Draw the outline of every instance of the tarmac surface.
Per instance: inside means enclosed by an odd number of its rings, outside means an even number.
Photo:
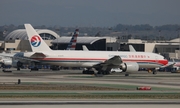
[[[95,84],[122,84],[140,86],[146,86],[161,87],[173,89],[180,89],[180,73],[160,72],[157,73],[159,74],[154,75],[150,73],[144,72],[146,71],[132,73],[130,76],[126,77],[125,78],[124,73],[116,73],[109,75],[105,75],[102,77],[96,77],[93,75],[88,75],[82,74],[81,70],[66,70],[54,71],[48,70],[32,71],[24,69],[25,70],[17,71],[14,69],[11,74],[10,72],[5,73],[0,71],[0,83],[10,83],[17,82],[19,78],[21,81],[22,82],[41,82],[48,83],[52,82],[67,83],[76,83]]]
[[[4,73],[5,72],[0,71],[0,84],[4,85],[10,85],[17,84],[19,79],[23,83],[42,83],[47,84],[51,83],[64,84],[78,84],[93,85],[113,87],[117,87],[122,86],[131,89],[129,90],[111,91],[103,90],[99,91],[89,90],[75,90],[77,91],[69,90],[60,91],[56,90],[28,90],[0,90],[0,93],[24,93],[28,92],[35,93],[47,92],[60,93],[73,93],[71,92],[80,93],[122,93],[120,94],[127,93],[169,93],[180,94],[180,73],[159,72],[155,75],[148,73],[144,71],[140,72],[135,72],[131,74],[127,77],[124,76],[124,73],[115,73],[101,77],[97,77],[93,75],[88,75],[82,74],[81,70],[65,70],[55,71],[47,70],[43,69],[38,71],[32,71],[25,69],[18,71],[12,68],[12,72],[8,72]],[[93,108],[101,107],[105,108],[114,107],[114,108],[119,107],[123,108],[127,107],[129,108],[133,107],[134,108],[138,107],[157,108],[167,108],[171,107],[175,108],[179,107],[180,99],[139,99],[141,100],[135,99],[94,99],[79,99],[75,99],[41,98],[22,98],[24,99],[18,98],[17,99],[11,98],[0,98],[0,107],[7,108],[9,107],[14,108],[28,108],[33,106],[34,108],[39,107],[43,107],[45,108],[50,106],[53,108],[59,107],[64,108],[72,107],[76,108],[87,107],[95,107]],[[137,90],[135,89],[142,86],[148,86],[152,88],[152,90],[145,91]]]
[[[110,107],[117,108],[179,108],[179,105],[166,105],[162,104],[158,105],[147,105],[143,104],[141,105],[133,104],[127,105],[129,104],[123,105],[125,104],[119,105],[116,104],[114,105],[109,104],[111,105],[97,105],[93,104],[89,105],[76,104],[74,105],[3,105],[0,107],[5,108],[33,108],[31,107],[36,108],[112,108]]]

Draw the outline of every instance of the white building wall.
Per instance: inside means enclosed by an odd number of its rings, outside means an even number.
[[[180,59],[180,50],[175,50],[176,55],[176,59]]]
[[[18,50],[22,51],[20,52],[32,51],[28,40],[21,40],[21,41],[18,46],[17,49]]]
[[[177,54],[175,53],[169,53],[169,58],[172,59],[176,59],[177,58]]]
[[[106,39],[106,43],[113,43],[117,42],[117,41],[116,37],[105,37]]]
[[[20,40],[11,40],[9,41],[6,42],[6,40],[3,46],[5,51],[7,51],[8,48],[14,48],[16,51],[20,42]]]
[[[140,39],[128,39],[128,43],[142,43],[142,40]]]
[[[155,43],[145,43],[145,50],[143,51],[148,52],[154,52],[155,47]]]
[[[4,48],[6,52],[8,48],[13,48],[17,51],[25,52],[28,51],[32,51],[28,40],[13,40],[11,41],[10,41],[3,43],[5,45],[2,45]],[[43,40],[48,44],[46,45],[51,46],[51,41],[53,40]]]

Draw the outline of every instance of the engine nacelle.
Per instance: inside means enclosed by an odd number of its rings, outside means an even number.
[[[121,68],[123,72],[135,72],[139,70],[139,65],[135,62],[129,62],[121,64]]]
[[[12,65],[12,60],[3,60],[3,64],[6,65]]]

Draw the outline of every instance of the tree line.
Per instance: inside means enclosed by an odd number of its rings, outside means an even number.
[[[80,36],[118,36],[116,37],[123,36],[127,36],[125,35],[131,36],[134,38],[141,38],[145,37],[152,38],[158,38],[162,37],[165,39],[170,39],[177,38],[180,30],[180,25],[176,24],[170,24],[159,26],[152,26],[148,24],[132,25],[120,24],[118,24],[113,27],[63,27],[55,25],[56,26],[48,26],[44,25],[38,26],[34,26],[35,29],[49,29],[54,31],[61,36],[68,36],[69,34],[69,32],[74,32],[74,30],[78,28],[80,31]],[[16,25],[11,24],[9,25],[4,25],[0,26],[0,40],[4,40],[5,36],[7,35],[14,30],[19,29],[24,29],[24,25],[20,25],[16,26]]]

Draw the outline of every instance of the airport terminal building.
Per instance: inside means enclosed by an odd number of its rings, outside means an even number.
[[[10,33],[6,36],[4,41],[2,42],[1,43],[1,52],[4,51],[9,51],[9,50],[18,52],[22,51],[23,52],[27,51],[31,51],[31,48],[28,40],[26,39],[28,38],[26,33],[25,29],[18,29],[20,30],[15,30]],[[65,36],[61,36],[61,37],[55,32],[51,30],[43,29],[36,29],[37,32],[42,38],[50,47],[51,49],[56,50],[66,50],[67,47],[70,41],[71,37]],[[100,37],[90,37],[86,36],[88,37],[78,37],[77,41],[76,50],[82,50],[82,45],[86,45],[86,47],[90,50],[102,50],[100,51],[106,50],[106,38]]]
[[[87,36],[81,37],[80,35],[77,39],[76,51],[77,50],[82,50],[82,45],[86,45],[89,50],[99,50],[104,51],[102,50],[113,51],[129,51],[129,49],[128,45],[133,45],[133,47],[137,50],[135,51],[154,52],[160,54],[166,57],[166,58],[175,59],[180,59],[180,51],[179,53],[180,45],[180,40],[179,38],[168,41],[159,41],[149,42],[145,40],[137,39],[126,39],[114,37],[104,36],[106,37],[91,37]],[[27,39],[27,35],[25,29],[19,29],[13,31],[6,36],[4,41],[2,41],[0,45],[1,51],[13,51],[20,52],[31,51],[31,48],[29,43]],[[56,50],[66,50],[71,38],[70,36],[61,36],[61,37],[55,32],[51,30],[45,29],[36,29],[37,33],[41,36],[50,47],[51,49]]]
[[[8,34],[5,38],[4,42],[2,43],[1,44],[1,50],[7,51],[9,50],[20,51],[24,52],[25,51],[31,51],[30,45],[28,39],[27,41],[28,37],[25,29],[17,29],[19,30],[15,30]],[[59,37],[59,35],[53,31],[52,30],[42,29],[36,29],[37,32],[48,45],[51,46],[51,41]]]
[[[86,45],[86,47],[90,50],[96,50],[105,51],[106,49],[106,38],[102,37],[90,37],[86,36],[88,37],[77,37],[77,41],[76,48],[74,49],[78,50],[82,50],[82,45]],[[67,47],[71,39],[71,37],[63,36],[61,37],[60,37],[54,40],[52,40],[52,46],[55,47],[51,49],[58,50],[56,49],[61,50],[66,50]]]

